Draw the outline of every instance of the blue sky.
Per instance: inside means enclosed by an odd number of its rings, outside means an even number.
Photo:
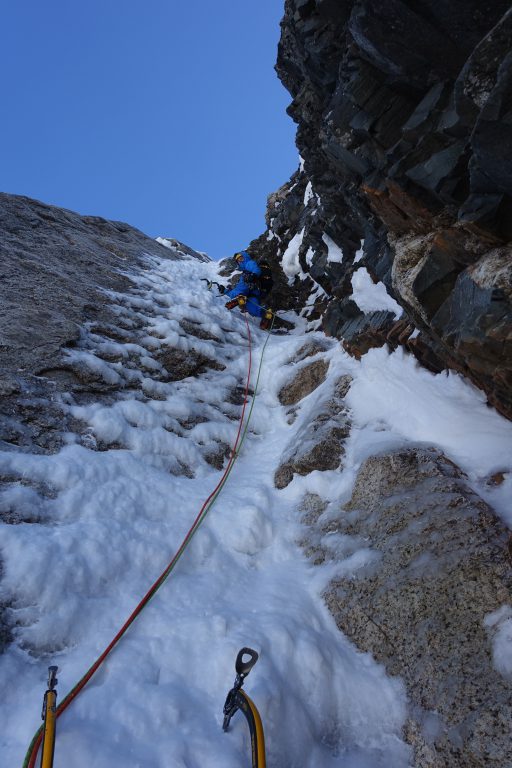
[[[264,231],[266,196],[287,180],[299,163],[294,141],[295,126],[284,110],[291,99],[273,72],[284,0],[87,0],[18,0],[4,4],[0,17],[1,113],[0,129],[1,165],[1,190],[29,196],[87,214],[126,221],[153,236],[172,236],[217,258],[238,250]]]

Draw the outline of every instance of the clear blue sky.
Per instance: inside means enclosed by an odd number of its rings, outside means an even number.
[[[294,143],[295,126],[284,110],[291,99],[273,72],[284,0],[42,0],[17,0],[3,3],[0,16],[1,116],[0,125],[0,190],[25,195],[87,214],[126,221],[153,236],[173,236],[217,258],[240,249],[263,231],[266,196],[287,180],[299,163]]]

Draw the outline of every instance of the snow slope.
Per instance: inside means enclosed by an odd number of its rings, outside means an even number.
[[[173,574],[58,725],[55,768],[126,768],[204,768],[249,766],[249,738],[242,716],[237,715],[228,734],[222,733],[222,705],[234,678],[234,660],[240,647],[250,645],[262,654],[245,687],[259,708],[264,723],[269,767],[407,768],[411,753],[400,737],[407,707],[403,686],[367,655],[358,652],[339,632],[319,596],[337,568],[358,568],[358,558],[337,565],[311,566],[296,543],[301,535],[297,506],[308,490],[331,500],[349,497],[358,467],[369,454],[411,440],[438,445],[468,472],[473,483],[510,523],[510,473],[500,489],[485,485],[490,472],[511,470],[512,426],[486,407],[481,394],[457,376],[432,376],[403,354],[373,350],[357,363],[333,341],[324,355],[331,363],[325,383],[300,403],[297,421],[291,426],[277,397],[281,385],[295,372],[294,355],[304,342],[305,321],[300,320],[294,334],[270,337],[248,438],[226,487]],[[229,313],[199,278],[217,279],[217,265],[152,259],[132,293],[111,296],[120,318],[134,317],[147,330],[143,345],[131,350],[86,331],[83,349],[72,353],[106,380],[134,380],[114,402],[69,406],[75,417],[88,423],[88,441],[69,434],[68,446],[53,456],[0,453],[0,473],[16,478],[0,496],[0,507],[16,504],[35,509],[43,524],[1,525],[1,556],[4,566],[0,600],[10,604],[16,640],[0,658],[0,683],[9,694],[0,705],[3,728],[0,737],[0,764],[20,766],[38,720],[48,664],[59,665],[59,698],[63,698],[107,644],[175,552],[202,503],[221,477],[204,459],[205,447],[234,441],[240,409],[229,394],[244,381],[248,362],[247,327],[239,313]],[[273,487],[273,476],[282,454],[317,403],[343,372],[355,377],[348,398],[354,424],[343,471],[317,472],[296,479],[282,492]],[[168,345],[205,354],[226,366],[180,381],[163,384],[150,376],[159,364],[156,353]],[[266,335],[252,324],[254,358],[257,364]],[[26,481],[34,479],[52,490],[43,498]],[[187,334],[180,323],[194,323],[205,339]],[[138,355],[139,367],[127,367],[128,352]]]

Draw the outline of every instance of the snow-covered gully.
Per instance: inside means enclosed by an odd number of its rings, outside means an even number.
[[[472,484],[506,517],[508,481],[499,488],[482,487],[484,478],[499,469],[512,444],[512,425],[485,407],[483,396],[456,376],[432,376],[402,354],[373,349],[360,364],[314,330],[305,337],[305,321],[299,318],[294,333],[270,338],[250,430],[233,475],[172,576],[59,723],[55,768],[183,768],[248,766],[248,735],[241,719],[234,720],[228,736],[222,732],[222,704],[232,682],[235,654],[244,644],[257,649],[261,658],[246,686],[264,721],[269,768],[377,768],[410,766],[411,750],[401,737],[406,711],[406,693],[399,678],[390,678],[369,654],[360,653],[338,630],[320,595],[339,571],[357,570],[369,556],[365,549],[317,567],[308,560],[298,542],[305,536],[298,509],[306,493],[317,493],[328,503],[349,498],[359,466],[370,454],[413,441],[438,445],[465,470]],[[122,328],[138,327],[139,343],[127,343],[86,328],[80,348],[69,352],[73,364],[84,366],[120,391],[102,402],[66,403],[75,420],[88,428],[69,434],[66,447],[53,456],[0,452],[0,472],[13,481],[0,498],[2,508],[16,506],[37,512],[37,523],[2,524],[3,600],[16,624],[13,643],[0,658],[0,679],[7,694],[1,703],[3,765],[19,765],[37,726],[47,664],[58,664],[60,696],[70,689],[108,643],[173,554],[206,498],[218,481],[226,445],[234,443],[240,406],[237,397],[247,366],[246,322],[205,289],[199,278],[217,279],[217,265],[149,259],[147,271],[136,277],[133,292],[109,296]],[[282,491],[274,487],[274,474],[294,438],[345,373],[354,379],[346,399],[353,424],[342,469],[298,476]],[[298,404],[293,423],[277,395],[298,368],[297,351],[315,337],[323,341],[318,356],[330,364],[326,380]],[[206,361],[197,375],[169,383],[158,378],[168,348],[194,354]],[[254,356],[257,361],[267,335],[254,327]]]

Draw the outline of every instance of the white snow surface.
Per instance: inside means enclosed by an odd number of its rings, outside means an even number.
[[[250,765],[249,732],[239,712],[226,735],[222,731],[222,706],[233,681],[235,654],[246,644],[261,654],[244,687],[259,709],[264,723],[269,768],[408,768],[412,754],[400,736],[406,715],[405,689],[367,654],[361,653],[338,631],[320,596],[334,574],[350,575],[377,556],[364,543],[344,559],[341,544],[339,561],[312,567],[296,542],[304,533],[297,508],[305,492],[317,493],[331,503],[329,515],[349,498],[359,466],[371,454],[413,442],[438,446],[467,472],[473,484],[510,524],[512,425],[486,406],[484,396],[457,375],[431,375],[403,353],[372,350],[358,363],[331,339],[322,354],[330,361],[328,380],[299,404],[297,421],[290,426],[276,394],[295,371],[294,354],[304,343],[305,320],[296,317],[297,327],[290,335],[270,337],[248,437],[226,487],[174,571],[96,675],[59,721],[54,768],[217,768]],[[88,349],[72,353],[111,382],[128,375],[135,385],[112,404],[72,405],[74,415],[88,424],[90,445],[69,435],[69,445],[53,456],[0,452],[0,473],[24,478],[0,494],[0,509],[16,507],[38,516],[40,524],[1,525],[1,599],[16,622],[14,641],[0,659],[0,683],[7,693],[1,704],[0,764],[19,767],[39,720],[48,664],[59,665],[59,699],[63,698],[99,655],[174,554],[199,509],[222,475],[203,460],[204,445],[234,441],[240,407],[229,403],[229,391],[243,383],[249,361],[246,321],[203,287],[200,277],[216,279],[216,264],[152,259],[131,294],[112,294],[115,311],[143,323],[147,332],[142,345],[126,345],[90,335]],[[282,492],[273,487],[273,475],[283,453],[342,373],[354,376],[347,399],[354,422],[343,469],[298,477]],[[151,353],[168,345],[197,350],[223,363],[226,369],[167,384],[150,378],[156,362]],[[266,335],[251,323],[254,366],[252,387]],[[179,320],[196,323],[212,340],[185,335]],[[500,489],[486,485],[488,474],[499,470],[507,476]],[[139,369],[127,367],[128,352],[141,358]],[[42,497],[28,482],[44,484],[52,492]],[[97,357],[100,350],[117,353],[113,363]],[[195,472],[192,478],[176,475],[185,464]],[[510,635],[508,613],[500,642]],[[101,440],[105,450],[93,450]]]
[[[304,196],[303,205],[306,206],[311,198],[315,195],[314,194],[312,187],[312,183],[309,181],[306,187],[305,193]]]
[[[307,276],[302,269],[299,259],[299,253],[302,243],[305,231],[305,229],[303,229],[294,235],[290,241],[281,259],[282,267],[284,272],[287,276],[289,285],[292,284],[297,275],[303,281]]]
[[[161,237],[157,237],[156,240],[158,243],[171,250],[177,250],[174,248],[176,247],[171,244],[170,239]]]
[[[361,267],[353,273],[351,280],[353,292],[351,297],[363,312],[386,310],[394,313],[396,320],[400,317],[403,311],[402,307],[389,295],[383,283],[379,282],[374,284],[368,271],[365,267]]]
[[[484,621],[484,625],[491,634],[492,638],[492,648],[493,662],[495,669],[509,681],[512,677],[512,607],[509,605],[503,605],[497,610],[487,615]]]
[[[328,254],[327,261],[333,263],[342,263],[343,259],[343,252],[341,248],[325,233],[324,233],[322,237],[323,240],[327,246],[328,250]]]

